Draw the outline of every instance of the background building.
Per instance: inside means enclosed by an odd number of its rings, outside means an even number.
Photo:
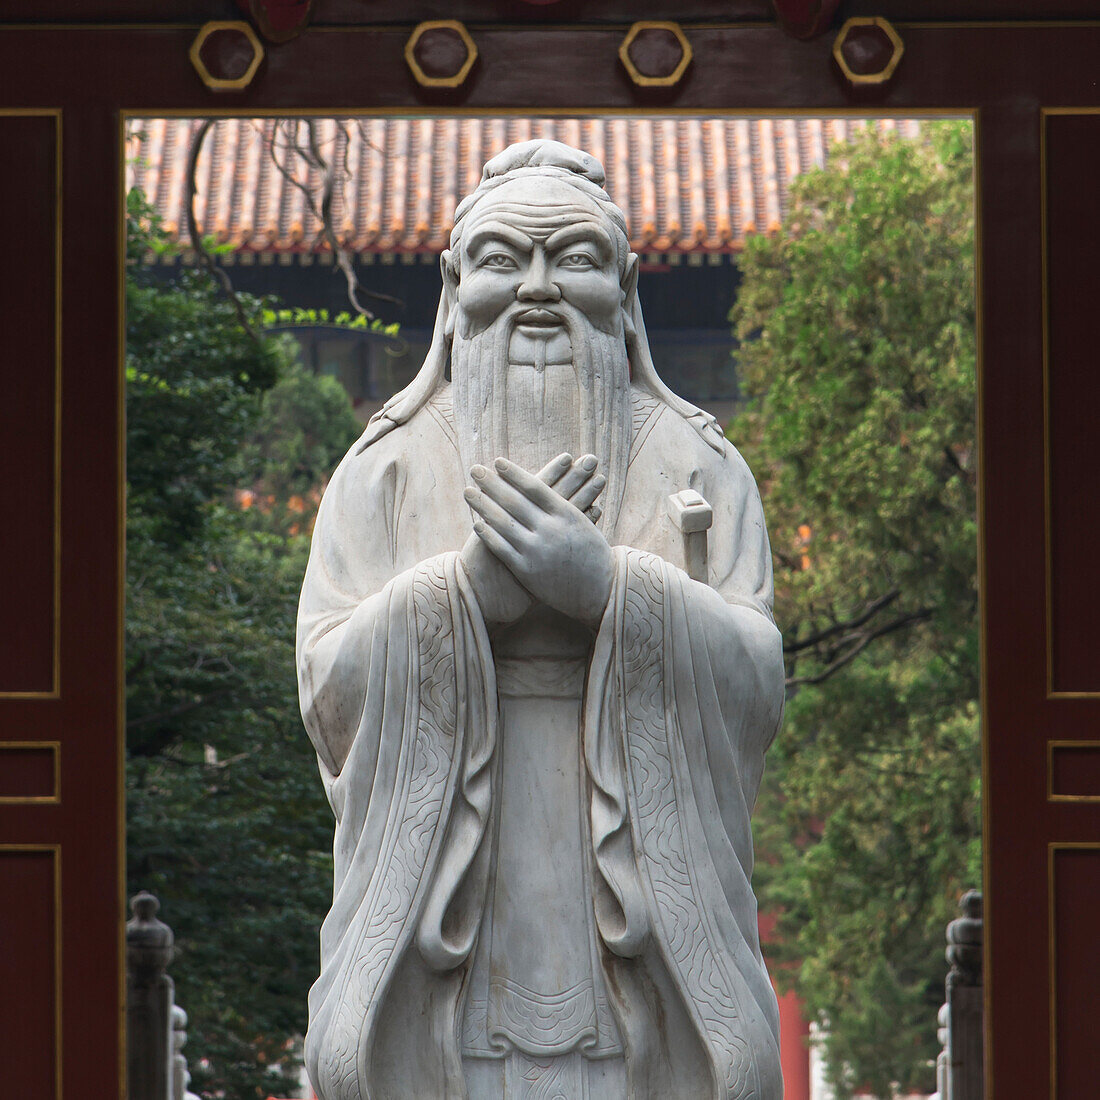
[[[291,325],[313,370],[338,376],[364,419],[414,375],[429,344],[440,287],[439,256],[447,246],[457,201],[477,185],[484,163],[510,143],[544,136],[583,148],[603,160],[611,196],[627,215],[631,246],[641,257],[640,291],[652,350],[660,373],[675,391],[727,419],[739,397],[728,314],[739,288],[737,256],[750,234],[776,231],[786,218],[790,185],[799,174],[825,164],[832,146],[868,125],[917,137],[917,121],[801,118],[482,118],[222,119],[206,133],[194,170],[195,217],[202,234],[216,239],[235,288],[258,295],[275,294],[284,305],[335,314],[349,308],[346,284],[319,216],[328,167],[333,165],[332,224],[336,241],[354,262],[362,287],[397,300],[363,299],[381,320],[400,324],[400,342],[315,324]],[[127,184],[142,189],[183,251],[167,263],[193,263],[187,216],[191,187],[189,165],[192,147],[203,126],[202,119],[142,119],[131,122]]]

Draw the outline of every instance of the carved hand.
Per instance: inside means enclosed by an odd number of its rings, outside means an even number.
[[[569,616],[593,626],[602,618],[611,587],[614,567],[612,553],[606,539],[581,509],[587,487],[598,481],[602,491],[604,480],[601,475],[594,476],[570,501],[546,485],[544,481],[503,458],[496,459],[492,470],[476,465],[471,472],[475,485],[466,489],[464,497],[480,518],[474,525],[475,534],[533,596]]]
[[[486,621],[495,624],[508,624],[523,615],[532,603],[532,597],[506,565],[487,547],[483,539],[474,534],[470,536],[459,555]],[[587,455],[575,460],[568,454],[562,454],[550,462],[535,476],[564,500],[571,500],[578,510],[595,512],[595,503],[606,481],[601,475],[595,475],[596,461],[595,456]],[[466,492],[467,501],[478,491],[471,487]]]

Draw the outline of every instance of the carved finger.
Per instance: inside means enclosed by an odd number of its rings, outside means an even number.
[[[543,511],[550,514],[561,514],[565,503],[559,494],[527,471],[503,457],[495,459],[494,466],[503,481],[514,487],[522,495]]]
[[[522,557],[512,544],[486,523],[478,519],[473,525],[474,531],[488,549],[514,573],[518,573],[523,561]]]
[[[549,486],[556,487],[558,492],[562,492],[559,483],[565,474],[569,473],[574,463],[573,457],[568,453],[562,453],[547,464],[536,476]]]
[[[477,504],[485,506],[481,508],[474,504],[470,507],[477,509],[481,521],[512,545],[521,554],[526,555],[532,544],[533,532],[527,529],[505,510],[500,508],[486,496],[482,496]]]
[[[573,497],[571,503],[582,512],[588,511],[606,486],[606,477],[597,474],[589,479],[587,483],[581,487]]]
[[[521,546],[525,535],[529,533],[513,516],[484,493],[472,487],[467,487],[464,491],[464,498],[470,507],[499,533],[515,546]]]
[[[474,487],[484,493],[526,528],[533,529],[539,521],[542,512],[526,495],[502,479],[495,471],[476,464],[471,470]],[[557,492],[536,479],[537,484],[548,494],[557,498]],[[534,477],[524,471],[527,477]]]
[[[592,477],[597,465],[597,458],[593,455],[589,454],[583,456],[574,462],[555,487],[558,494],[567,500],[573,500],[575,495]]]
[[[589,517],[593,524],[597,524],[602,516],[602,508],[599,503],[594,503],[586,510],[585,514]]]

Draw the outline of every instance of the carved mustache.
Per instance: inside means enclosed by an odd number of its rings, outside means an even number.
[[[589,322],[587,317],[577,309],[564,302],[545,303],[517,302],[508,307],[498,321],[511,329],[520,324],[552,326],[582,325]]]
[[[546,327],[563,327],[573,335],[595,327],[587,315],[570,303],[561,301],[534,305],[528,302],[516,302],[510,305],[482,329],[475,330],[470,327],[468,318],[463,312],[460,316],[457,327],[458,334],[465,339],[493,330],[510,334],[519,325]]]

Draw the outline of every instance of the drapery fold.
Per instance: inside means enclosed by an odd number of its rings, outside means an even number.
[[[654,1022],[639,1025],[637,1006],[618,1004],[621,1026],[638,1036],[633,1045],[671,1045],[666,1056],[680,1067],[655,1091],[650,1074],[631,1073],[632,1095],[743,1100],[781,1096],[777,1007],[760,952],[751,877],[750,803],[740,777],[759,773],[764,752],[780,720],[782,664],[778,633],[767,618],[751,608],[726,605],[715,594],[654,554],[616,547],[617,573],[590,664],[585,712],[585,754],[592,785],[590,816],[597,877],[594,893],[599,933],[613,955],[665,973],[680,1003],[661,1004],[662,1029],[675,1032],[678,1012],[698,1046],[692,1059],[690,1041],[672,1046]],[[611,990],[622,989],[623,964],[610,958]],[[725,800],[720,811],[716,782]]]
[[[482,840],[491,810],[491,764],[496,733],[496,693],[489,641],[477,605],[455,553],[429,560],[394,579],[371,603],[372,616],[357,612],[334,630],[353,632],[339,644],[367,652],[362,710],[351,748],[339,774],[325,776],[337,820],[334,904],[322,930],[322,973],[311,992],[306,1058],[313,1083],[322,1097],[460,1096],[452,1082],[462,1080],[455,1025],[460,976],[455,975],[474,943],[484,901],[486,865]],[[401,1031],[393,1028],[415,987],[424,990],[424,1000]],[[369,800],[348,791],[374,770]],[[400,989],[390,993],[398,969],[403,971]],[[326,679],[322,674],[316,687],[323,693]]]

